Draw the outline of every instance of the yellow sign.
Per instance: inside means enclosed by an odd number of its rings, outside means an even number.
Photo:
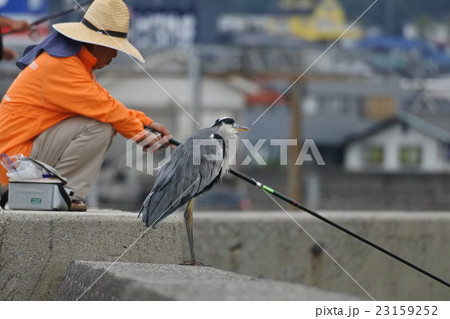
[[[315,6],[309,1],[284,0],[281,7],[293,9],[294,12],[287,16],[274,17],[270,24],[269,31],[274,34],[286,34],[286,30],[293,36],[310,41],[331,41],[335,40],[341,36],[349,26],[347,22],[345,13],[343,8],[337,0],[319,0]],[[354,26],[341,37],[343,39],[359,40],[362,36],[362,30],[356,26]],[[295,13],[296,9],[305,9],[310,9],[302,13]]]

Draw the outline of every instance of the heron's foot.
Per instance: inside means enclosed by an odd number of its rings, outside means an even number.
[[[180,265],[193,266],[212,267],[210,266],[212,265],[208,265],[194,260],[189,260],[191,261],[185,261],[181,263],[180,264]]]

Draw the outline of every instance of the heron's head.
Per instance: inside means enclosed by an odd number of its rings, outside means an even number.
[[[234,119],[227,117],[224,117],[217,119],[212,127],[216,129],[218,131],[227,133],[227,135],[235,134],[239,132],[249,131],[249,128],[237,124]]]

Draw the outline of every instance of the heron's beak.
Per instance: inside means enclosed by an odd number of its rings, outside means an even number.
[[[237,124],[236,123],[233,127],[235,131],[245,132],[250,130],[250,129],[244,126],[242,126]]]

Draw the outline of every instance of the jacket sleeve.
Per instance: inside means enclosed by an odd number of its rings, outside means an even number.
[[[44,80],[43,91],[43,107],[58,112],[63,112],[72,113],[96,119],[101,122],[112,124],[116,131],[127,138],[132,138],[143,130],[143,124],[148,125],[152,123],[152,119],[148,117],[142,112],[127,108],[120,102],[112,97],[107,90],[97,83],[86,67],[77,56],[63,58],[55,58],[49,57],[46,67],[46,74],[48,74]]]

